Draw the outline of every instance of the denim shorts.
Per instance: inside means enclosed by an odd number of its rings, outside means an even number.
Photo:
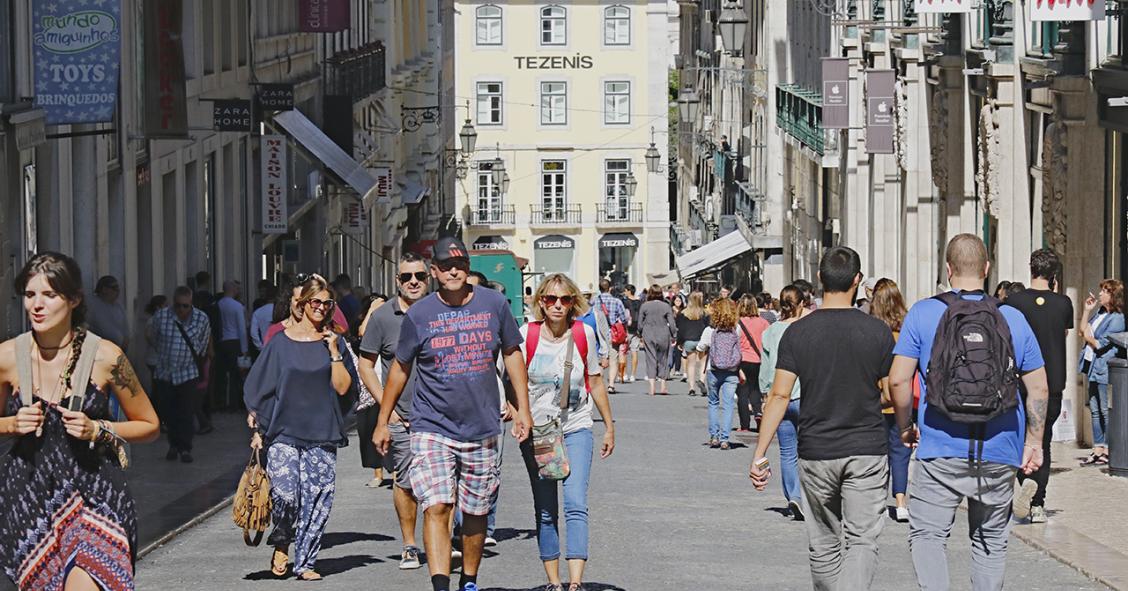
[[[697,351],[698,341],[694,340],[692,341],[688,340],[683,343],[682,348],[682,356],[683,358],[687,357],[689,353]]]

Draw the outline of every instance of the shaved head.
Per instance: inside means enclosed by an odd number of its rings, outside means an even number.
[[[960,277],[973,278],[982,278],[986,276],[988,259],[987,250],[982,240],[973,234],[963,233],[952,238],[946,249],[946,261],[953,275]]]

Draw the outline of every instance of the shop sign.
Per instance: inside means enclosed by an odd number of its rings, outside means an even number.
[[[46,120],[44,111],[35,109],[14,114],[9,117],[9,123],[13,126],[14,130],[16,149],[20,151],[36,147],[46,142]]]
[[[849,62],[847,58],[822,58],[822,79],[823,89],[822,128],[827,129],[849,129]]]
[[[350,196],[342,195],[342,204],[341,213],[342,217],[341,224],[343,232],[350,235],[363,235],[369,226],[368,221],[368,216],[363,207],[363,203],[359,200]]]
[[[637,237],[631,233],[615,233],[604,235],[599,242],[599,249],[622,248],[637,248],[639,244]]]
[[[915,6],[916,12],[920,14],[939,13],[970,13],[978,3],[974,0],[918,0]]]
[[[31,1],[35,104],[45,111],[48,125],[95,123],[112,121],[116,106],[120,65],[121,9],[119,0],[92,3],[86,0]]]
[[[472,248],[476,250],[508,250],[510,247],[508,243],[502,236],[490,235],[488,236],[480,236],[472,243]]]
[[[146,134],[155,137],[187,137],[186,79],[182,41],[182,0],[147,0],[144,5],[144,72],[144,123]]]
[[[1030,9],[1030,17],[1032,21],[1086,21],[1103,20],[1105,16],[1105,0],[1032,0],[1026,4]]]
[[[517,69],[522,70],[555,70],[578,69],[593,69],[593,60],[592,56],[582,55],[578,54],[574,56],[516,56],[513,58],[517,63]]]
[[[300,0],[299,5],[300,32],[339,32],[350,28],[350,5],[349,0]]]
[[[874,154],[892,154],[894,145],[895,110],[895,70],[866,70],[866,105],[867,115],[865,145],[867,153]]]
[[[534,243],[534,248],[540,250],[571,250],[575,248],[575,243],[573,239],[569,237],[561,235],[550,235],[537,239]]]
[[[277,111],[290,111],[294,109],[294,84],[262,84],[258,86],[258,92],[257,96],[259,105],[262,110]]]
[[[267,234],[285,234],[288,230],[287,195],[287,147],[286,138],[281,135],[262,135],[260,141],[262,219],[262,233]]]
[[[239,99],[217,100],[213,102],[213,129],[217,131],[227,131],[248,132],[252,131],[253,123],[251,105],[251,101]]]

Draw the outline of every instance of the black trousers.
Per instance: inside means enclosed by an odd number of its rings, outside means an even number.
[[[383,467],[383,458],[372,441],[372,437],[378,421],[380,410],[379,405],[374,405],[356,413],[357,428],[362,466],[366,468],[374,469]]]
[[[164,380],[154,380],[154,387],[160,394],[160,404],[163,408],[162,415],[167,424],[167,433],[171,447],[179,451],[191,452],[195,430],[194,422],[199,394],[197,387],[198,378],[176,385]]]
[[[213,408],[233,408],[242,406],[243,394],[243,377],[238,365],[238,358],[241,354],[240,344],[239,340],[228,340],[220,342],[217,348],[213,371],[213,382],[215,386],[213,393]]]
[[[1051,450],[1053,426],[1060,416],[1063,398],[1062,393],[1051,393],[1049,397],[1046,421],[1042,440],[1043,462],[1040,468],[1028,477],[1020,469],[1018,472],[1018,479],[1020,483],[1029,478],[1037,482],[1037,490],[1031,501],[1031,505],[1044,507],[1047,487],[1051,469]]]
[[[737,387],[737,407],[740,429],[748,431],[751,427],[752,413],[761,414],[762,395],[759,389],[758,379],[760,363],[751,363],[741,361],[740,370],[744,372],[745,382]]]

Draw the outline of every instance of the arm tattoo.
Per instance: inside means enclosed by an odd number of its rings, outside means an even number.
[[[1044,429],[1047,416],[1048,400],[1044,398],[1039,399],[1029,399],[1027,405],[1027,421],[1028,425],[1031,429],[1040,431]]]
[[[111,369],[111,384],[121,390],[128,391],[132,397],[136,397],[142,390],[136,374],[124,353],[121,353],[118,357]]]

